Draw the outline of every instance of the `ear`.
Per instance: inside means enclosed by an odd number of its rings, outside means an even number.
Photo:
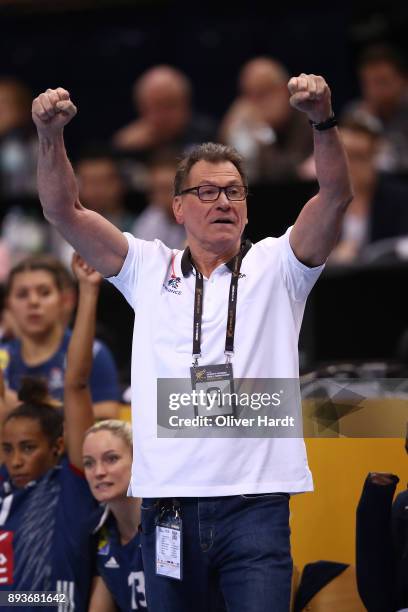
[[[178,224],[183,224],[184,222],[184,217],[182,204],[182,200],[181,196],[175,196],[173,199],[173,211],[175,219]]]
[[[56,458],[60,458],[64,452],[65,448],[63,435],[55,441],[53,449],[53,453]]]

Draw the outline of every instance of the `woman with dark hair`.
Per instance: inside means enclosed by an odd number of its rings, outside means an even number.
[[[70,339],[70,331],[66,329],[67,319],[67,310],[72,311],[72,281],[69,287],[69,274],[58,260],[50,256],[33,256],[22,261],[11,270],[5,291],[6,305],[15,323],[18,337],[1,347],[0,356],[7,386],[17,392],[21,385],[22,377],[27,376],[46,378],[50,394],[62,402],[64,389],[64,376],[67,350]],[[90,383],[96,418],[111,418],[116,416],[118,407],[119,391],[116,368],[110,350],[97,339],[94,343],[94,353]]]
[[[78,256],[73,266],[79,280],[79,307],[68,351],[64,399],[65,433],[63,429],[63,417],[50,402],[44,382],[36,380],[25,381],[19,393],[22,403],[8,414],[3,424],[2,437],[2,450],[5,467],[4,479],[0,484],[0,554],[3,560],[0,578],[0,591],[39,591],[58,592],[60,599],[54,603],[67,604],[64,610],[78,612],[87,611],[93,571],[93,541],[91,530],[100,511],[82,474],[82,444],[85,432],[93,423],[93,410],[79,412],[74,405],[76,398],[75,389],[84,386],[83,381],[88,380],[92,364],[92,343],[95,325],[95,314],[101,276],[80,262]],[[88,336],[83,337],[84,328]],[[65,434],[65,456],[63,432]],[[83,342],[86,349],[80,349]]]

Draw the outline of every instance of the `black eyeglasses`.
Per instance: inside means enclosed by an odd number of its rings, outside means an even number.
[[[224,187],[220,187],[215,185],[202,185],[200,186],[189,188],[181,191],[176,195],[183,195],[189,193],[194,193],[202,202],[212,202],[217,200],[222,192],[224,192],[228,200],[233,201],[242,201],[248,196],[248,187],[244,185],[232,185]]]

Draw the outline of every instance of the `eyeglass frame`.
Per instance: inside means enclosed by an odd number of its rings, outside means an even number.
[[[247,198],[248,194],[248,186],[244,185],[228,185],[224,187],[221,187],[217,185],[208,184],[201,185],[185,189],[176,194],[176,196],[184,195],[189,193],[193,193],[197,196],[200,201],[208,203],[212,202],[216,202],[219,198],[223,191],[228,201],[234,202],[243,201]],[[212,187],[218,189],[218,194],[216,198],[211,200],[203,200],[199,195],[199,189],[202,187]],[[227,190],[234,187],[244,188],[244,197],[237,199],[232,199],[227,195]]]

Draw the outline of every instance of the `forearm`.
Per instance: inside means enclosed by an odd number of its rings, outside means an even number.
[[[79,291],[79,298],[76,318],[69,346],[67,358],[67,367],[65,381],[66,387],[75,388],[83,388],[87,386],[91,372],[93,360],[93,344],[95,333],[95,329],[96,311],[99,293],[99,287],[88,285],[84,286],[80,284]]]
[[[325,205],[338,207],[341,211],[345,211],[352,198],[352,187],[349,172],[347,158],[339,134],[337,127],[322,131],[314,130],[314,153],[316,169],[316,174],[320,189],[320,193],[324,196],[323,201]]]
[[[316,266],[324,263],[336,244],[341,231],[344,215],[353,196],[346,155],[337,128],[331,128],[320,132],[314,129],[314,152],[317,178],[319,183],[319,193],[310,200],[303,208],[295,224],[290,237],[292,247],[299,260],[310,266]]]
[[[118,273],[126,256],[128,246],[127,241],[120,230],[96,212],[89,210],[82,206],[79,200],[78,188],[73,169],[68,159],[61,131],[57,136],[50,137],[39,134],[38,185],[39,195],[45,216],[59,231],[70,244],[94,267],[105,276],[111,276]]]
[[[112,400],[106,400],[108,401],[95,402],[93,405],[93,413],[96,420],[115,419],[119,418],[119,402]]]
[[[93,358],[92,352],[95,327],[96,310],[98,295],[97,287],[86,286],[85,290],[80,286],[79,300],[76,318],[72,335],[70,341],[67,356],[67,367],[65,375],[64,398],[65,429],[67,450],[70,462],[82,470],[82,444],[86,430],[93,425],[94,419],[92,401],[88,383],[92,366]]]
[[[58,226],[58,221],[75,213],[75,206],[78,206],[78,188],[73,169],[67,155],[64,142],[62,129],[61,132],[49,138],[49,137],[39,134],[38,165],[38,174],[37,172],[39,197],[42,205],[45,217],[52,223]]]

